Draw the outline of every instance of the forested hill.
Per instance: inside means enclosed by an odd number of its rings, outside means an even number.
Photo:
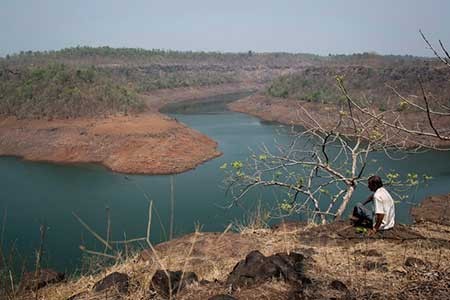
[[[127,113],[139,111],[144,108],[137,95],[141,93],[151,93],[155,90],[185,87],[212,86],[226,84],[272,84],[268,91],[274,96],[326,102],[337,100],[337,94],[334,85],[334,75],[345,75],[354,89],[371,97],[374,93],[378,96],[385,96],[379,89],[381,82],[399,79],[404,86],[408,87],[417,84],[413,74],[429,74],[422,70],[435,68],[435,62],[429,59],[406,56],[383,56],[371,53],[321,56],[309,54],[271,53],[255,53],[251,51],[241,53],[197,52],[100,47],[76,47],[53,51],[34,52],[30,51],[9,55],[0,59],[0,115],[14,115],[21,118],[73,118],[83,116],[95,116],[120,112]]]
[[[78,68],[56,63],[43,66],[29,66],[11,69],[6,67],[0,68],[0,115],[15,116],[19,118],[74,118],[84,116],[99,116],[117,113],[130,113],[142,111],[144,106],[134,90],[114,82],[110,75],[94,67]]]
[[[336,66],[309,67],[292,74],[278,77],[267,87],[267,92],[270,96],[322,103],[336,103],[344,99],[344,95],[337,87],[336,76],[340,76],[343,80],[345,87],[355,100],[374,105],[382,111],[388,109],[404,110],[409,107],[399,96],[396,92],[414,102],[422,103],[422,91],[418,80],[422,82],[426,93],[435,105],[439,103],[447,106],[450,105],[450,71],[436,62],[422,61],[406,62],[383,66],[358,65]]]
[[[208,52],[179,51],[155,49],[150,50],[135,48],[88,47],[75,47],[52,51],[25,51],[15,54],[11,54],[1,59],[4,63],[21,64],[44,64],[57,61],[63,63],[81,65],[79,64],[114,66],[134,65],[169,64],[192,64],[215,65],[224,65],[236,67],[262,65],[272,67],[287,67],[295,65],[316,62],[320,60],[320,56],[309,54],[273,53],[255,53],[251,51],[240,53]]]

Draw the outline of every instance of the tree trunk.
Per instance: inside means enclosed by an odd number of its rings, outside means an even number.
[[[338,210],[335,218],[337,220],[341,219],[341,217],[347,206],[350,200],[355,189],[355,186],[353,185],[348,185],[346,194],[345,195],[343,199],[343,201]]]

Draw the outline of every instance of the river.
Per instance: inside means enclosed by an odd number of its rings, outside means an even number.
[[[222,104],[207,111],[197,112],[190,110],[188,114],[172,113],[178,120],[216,140],[223,155],[199,166],[193,170],[172,176],[125,175],[109,171],[99,166],[86,164],[78,165],[64,165],[30,162],[11,157],[0,157],[0,216],[6,216],[2,233],[4,252],[14,247],[24,260],[28,261],[28,268],[32,267],[34,251],[38,248],[40,238],[39,227],[42,223],[48,226],[45,243],[44,265],[63,271],[73,271],[81,266],[79,245],[84,244],[90,249],[103,251],[103,247],[85,230],[72,214],[76,213],[94,230],[104,236],[106,231],[106,207],[110,209],[112,239],[144,237],[147,225],[148,196],[153,201],[154,213],[152,221],[151,240],[156,243],[167,239],[170,230],[171,200],[171,181],[173,182],[174,216],[173,231],[175,236],[194,231],[195,224],[202,225],[202,231],[222,231],[231,221],[244,220],[243,209],[224,209],[232,201],[221,186],[224,175],[220,166],[226,162],[245,159],[249,154],[249,148],[257,149],[262,143],[273,146],[275,137],[281,143],[289,141],[290,137],[283,133],[285,126],[264,122],[250,116],[225,110]],[[410,172],[425,173],[433,177],[427,186],[421,186],[409,200],[416,203],[428,195],[450,193],[450,153],[432,151],[417,155],[412,155],[403,160],[391,161],[380,156],[376,163],[386,169],[404,173]],[[276,194],[262,190],[257,196],[246,200],[250,207],[254,206],[256,199],[271,206],[278,200]],[[410,222],[408,215],[410,205],[404,203],[397,206],[397,219],[402,222]],[[355,194],[355,201],[366,196],[368,192],[362,185]]]

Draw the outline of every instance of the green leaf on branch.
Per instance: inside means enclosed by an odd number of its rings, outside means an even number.
[[[233,163],[232,161],[232,166],[233,168],[238,170],[242,168],[243,166],[243,165],[242,161],[234,161]]]
[[[284,202],[280,204],[280,208],[283,212],[284,211],[288,213],[292,213],[291,212],[293,208],[292,204],[285,202]]]

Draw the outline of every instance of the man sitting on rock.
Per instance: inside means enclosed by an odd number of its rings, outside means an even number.
[[[395,223],[395,208],[393,199],[389,193],[383,186],[382,179],[378,176],[371,176],[368,180],[368,188],[374,193],[368,197],[364,203],[359,203],[354,207],[353,214],[351,218],[355,225],[360,226],[368,227],[373,229],[369,233],[370,236],[381,230],[385,230],[393,228]],[[365,205],[373,201],[374,203],[374,212],[365,207]]]

